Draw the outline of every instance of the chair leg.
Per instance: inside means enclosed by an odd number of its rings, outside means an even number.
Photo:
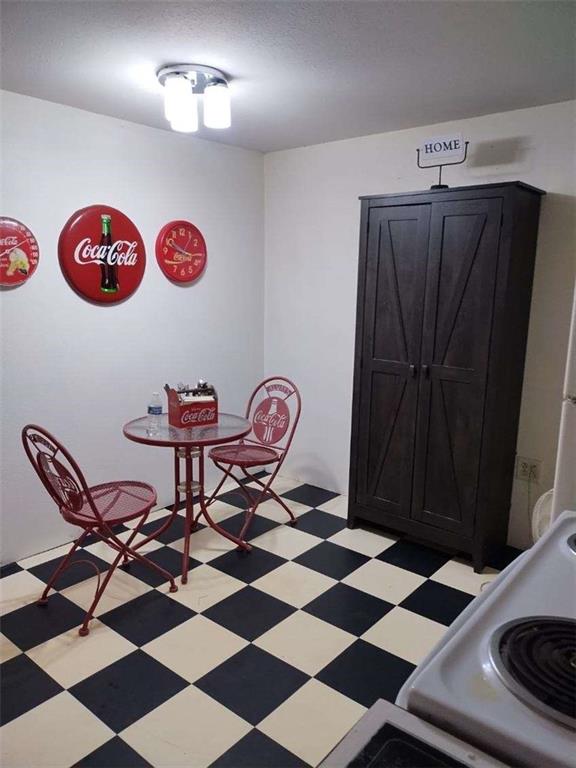
[[[278,471],[279,465],[271,475],[266,484],[261,482],[260,479],[253,476],[245,469],[243,469],[244,475],[248,478],[250,478],[250,482],[254,482],[260,486],[263,489],[256,505],[257,507],[266,495],[266,494],[270,494],[275,501],[282,506],[289,516],[289,524],[293,526],[297,526],[297,519],[293,513],[283,500],[281,499],[271,487],[273,481]]]
[[[88,625],[92,618],[95,610],[112,575],[124,553],[121,550],[110,567],[102,582],[97,588],[93,601],[85,616],[83,623],[77,633],[81,636],[85,636],[89,634],[89,629]]]
[[[137,526],[133,530],[131,536],[124,543],[111,531],[110,539],[114,542],[114,548],[118,549],[125,560],[131,557],[137,560],[163,576],[170,584],[169,592],[174,592],[178,591],[174,578],[169,572],[137,551],[137,547],[130,546],[133,541],[146,521],[149,513],[146,513],[141,519]],[[140,546],[146,542],[140,542]]]
[[[37,602],[38,605],[45,605],[48,600],[48,593],[60,575],[68,565],[74,553],[81,545],[87,536],[88,534],[88,530],[84,530],[82,534],[74,543],[72,547],[60,564],[55,570],[49,580],[41,596]]]

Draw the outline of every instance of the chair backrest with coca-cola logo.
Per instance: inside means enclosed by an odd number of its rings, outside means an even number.
[[[275,376],[266,379],[259,384],[252,394],[248,403],[246,414],[246,418],[251,421],[252,431],[244,441],[272,447],[280,451],[286,451],[289,447],[300,416],[301,406],[301,400],[299,392],[294,383],[285,377]]]

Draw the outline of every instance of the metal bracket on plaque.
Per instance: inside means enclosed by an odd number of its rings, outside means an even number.
[[[420,148],[417,148],[417,164],[419,169],[439,168],[439,175],[438,184],[435,184],[430,187],[431,190],[442,189],[449,189],[448,185],[442,183],[442,170],[444,166],[458,165],[464,163],[467,158],[467,153],[469,141],[465,141],[464,156],[461,160],[454,162],[448,162],[440,164],[426,165],[420,165]]]

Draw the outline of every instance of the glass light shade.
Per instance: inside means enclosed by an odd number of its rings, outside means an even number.
[[[180,102],[177,112],[171,116],[170,124],[173,131],[188,133],[197,131],[199,123],[198,118],[198,99],[192,92],[191,88],[189,88],[188,94],[185,100]]]
[[[204,124],[206,127],[219,129],[231,127],[231,113],[230,94],[227,85],[222,82],[207,85],[204,92]]]
[[[179,75],[171,75],[167,77],[164,86],[164,111],[166,119],[170,121],[179,114],[181,103],[185,102],[190,93],[190,84],[186,77]]]

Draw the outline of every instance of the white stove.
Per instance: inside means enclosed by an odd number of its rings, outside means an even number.
[[[490,588],[471,604],[451,627],[443,640],[408,680],[400,692],[396,703],[410,712],[513,765],[541,768],[575,768],[576,758],[576,512],[565,512],[536,544],[503,572]]]
[[[377,702],[321,765],[327,768],[402,766],[406,768],[437,766],[512,766],[526,768],[576,768],[576,512],[565,512],[536,544],[505,569],[453,623],[442,640],[403,685],[395,704]]]

